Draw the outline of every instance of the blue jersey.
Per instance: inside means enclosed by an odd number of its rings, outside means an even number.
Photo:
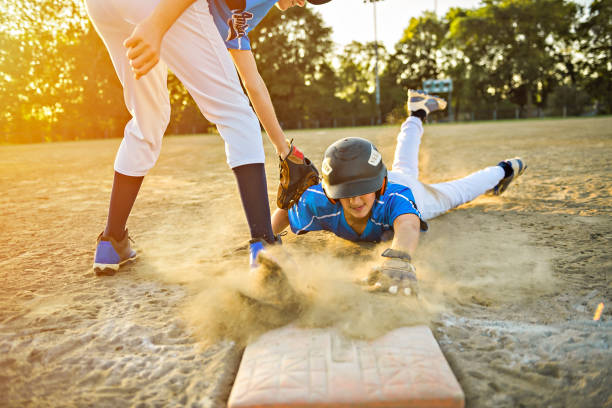
[[[261,21],[278,0],[209,0],[209,8],[215,24],[228,49],[247,50],[251,49],[250,41],[247,34]]]
[[[301,234],[318,230],[327,230],[345,239],[353,241],[362,241],[379,242],[385,231],[393,230],[393,221],[402,214],[416,214],[421,220],[421,230],[427,230],[427,226],[416,206],[412,191],[407,187],[399,184],[389,183],[383,195],[376,199],[371,210],[371,214],[366,227],[362,234],[358,235],[348,224],[345,218],[341,203],[334,204],[329,201],[320,184],[311,187],[304,192],[297,204],[290,208],[288,215],[291,228],[294,233]]]

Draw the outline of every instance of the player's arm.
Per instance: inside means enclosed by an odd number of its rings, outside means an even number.
[[[280,167],[279,188],[277,198],[277,207],[283,209],[289,209],[300,197],[305,190],[319,181],[318,172],[312,163],[293,145],[289,146],[278,120],[266,85],[258,71],[253,53],[249,50],[241,50],[229,49],[230,52],[255,111],[274,146],[280,159]]]
[[[289,222],[288,211],[283,209],[277,208],[273,214],[271,219],[273,232],[276,235],[285,230],[289,226]]]
[[[414,214],[403,214],[397,217],[396,217],[393,223],[394,237],[392,242],[391,249],[402,251],[407,253],[413,255],[417,247],[420,234],[420,220],[418,216]]]
[[[393,224],[394,236],[391,247],[385,250],[382,254],[382,259],[380,264],[373,268],[369,275],[361,282],[368,285],[368,290],[378,292],[388,292],[392,294],[402,293],[408,295],[414,295],[418,294],[418,285],[416,271],[412,263],[412,257],[418,244],[421,225],[421,220],[417,214],[411,212],[409,213],[403,213],[395,217]]]
[[[279,157],[284,158],[289,154],[289,148],[283,131],[279,123],[267,88],[265,83],[258,71],[255,59],[251,50],[239,50],[229,49],[230,53],[256,113],[271,141],[275,147]]]
[[[161,44],[163,37],[168,30],[180,16],[195,0],[161,0],[150,15],[138,24],[137,24],[129,37],[124,41],[124,45],[127,49],[127,55],[130,61],[135,78],[138,79],[147,73],[159,62],[160,56]]]

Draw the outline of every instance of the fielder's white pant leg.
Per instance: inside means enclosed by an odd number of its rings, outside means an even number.
[[[237,72],[230,55],[215,25],[206,1],[199,0],[189,7],[168,31],[165,36],[162,51],[162,58],[186,87],[201,111],[210,122],[215,123],[225,143],[227,161],[230,167],[254,163],[263,163],[265,159],[260,124],[242,89]]]
[[[220,133],[226,144],[227,161],[231,167],[253,163],[263,163],[265,159],[259,123],[243,92],[230,56],[215,26],[205,0],[198,0],[182,14],[164,36],[161,53],[161,61],[152,71],[137,81],[133,79],[123,42],[131,33],[135,25],[151,13],[159,1],[139,0],[87,0],[88,11],[107,47],[124,88],[126,104],[134,118],[126,127],[125,136],[118,153],[115,168],[121,173],[134,176],[143,175],[153,166],[159,155],[162,138],[170,118],[170,107],[166,82],[168,65],[186,87],[202,112],[211,122],[216,123]]]
[[[162,61],[147,75],[138,80],[134,79],[123,42],[131,33],[134,27],[133,20],[128,13],[137,8],[136,1],[131,0],[120,4],[121,8],[109,1],[101,0],[87,0],[86,5],[94,26],[104,41],[119,79],[122,84],[125,104],[132,117],[125,127],[124,136],[116,156],[114,168],[117,172],[130,176],[144,176],[154,165],[160,154],[163,136],[170,119],[170,105],[167,87],[167,66]],[[141,14],[147,15],[145,8],[140,8]]]
[[[423,134],[423,125],[421,120],[417,117],[409,116],[402,125],[397,137],[396,147],[392,167],[392,171],[400,172],[418,178],[418,160],[421,138]]]

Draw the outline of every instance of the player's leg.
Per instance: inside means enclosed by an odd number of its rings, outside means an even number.
[[[417,91],[409,90],[408,94],[407,109],[409,116],[403,124],[397,137],[397,141],[392,170],[395,172],[400,172],[408,176],[418,178],[418,157],[421,139],[423,132],[423,122],[429,113],[439,110],[445,109],[447,103],[443,99]]]
[[[389,176],[391,181],[406,185],[412,190],[419,210],[425,221],[442,214],[483,194],[488,193],[500,195],[514,179],[523,173],[526,167],[521,159],[517,158],[503,161],[496,166],[492,166],[476,172],[460,179],[431,185],[424,184],[418,180],[418,151],[423,130],[422,124],[428,113],[446,108],[446,100],[417,91],[409,90],[407,107],[411,115],[404,123],[398,136],[394,162]]]
[[[227,162],[234,172],[253,240],[263,240],[269,243],[275,242],[271,224],[264,163],[265,159],[259,122],[242,89],[232,60],[215,26],[205,1],[197,1],[186,10],[166,34],[162,51],[162,58],[186,87],[201,111],[210,122],[215,123],[226,145]]]
[[[505,173],[504,178],[499,181],[499,183],[490,190],[487,191],[487,194],[494,195],[501,195],[516,178],[523,174],[527,167],[526,163],[519,157],[514,158],[505,160],[499,163],[498,166],[502,167]]]
[[[420,118],[410,115],[402,125],[397,137],[396,148],[394,156],[394,160],[392,166],[392,171],[399,172],[418,178],[418,158],[421,139],[423,132],[423,124]]]
[[[135,258],[136,253],[132,250],[125,226],[144,176],[157,160],[161,147],[161,140],[170,118],[170,108],[166,86],[167,68],[163,63],[158,64],[148,75],[137,81],[133,78],[128,60],[122,43],[132,31],[133,27],[132,23],[126,20],[125,14],[112,6],[111,2],[96,0],[88,0],[86,3],[89,14],[96,29],[102,38],[107,48],[119,79],[123,86],[125,104],[132,116],[124,131],[124,136],[115,160],[115,173],[110,202],[106,229],[98,238],[94,263],[94,270],[99,274],[112,274],[125,262]]]
[[[505,191],[510,183],[523,173],[527,166],[520,157],[501,161],[498,165],[488,167],[457,180],[430,185],[423,184],[421,189],[416,188],[415,197],[418,193],[423,208],[421,212],[425,219],[430,219],[442,214],[453,208],[470,201],[483,194],[499,195]]]
[[[460,205],[468,202],[485,193],[496,185],[500,180],[504,178],[504,169],[499,166],[491,166],[471,174],[463,178],[447,182],[428,185],[422,185],[424,186],[421,198],[423,207],[422,214],[425,219],[430,219],[440,215]]]

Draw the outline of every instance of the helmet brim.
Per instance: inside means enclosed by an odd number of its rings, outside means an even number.
[[[378,191],[382,186],[386,174],[382,174],[374,178],[343,183],[331,186],[323,182],[323,187],[328,197],[335,199],[354,197]]]
[[[306,0],[310,3],[314,5],[320,5],[325,4],[331,1],[332,0]]]

